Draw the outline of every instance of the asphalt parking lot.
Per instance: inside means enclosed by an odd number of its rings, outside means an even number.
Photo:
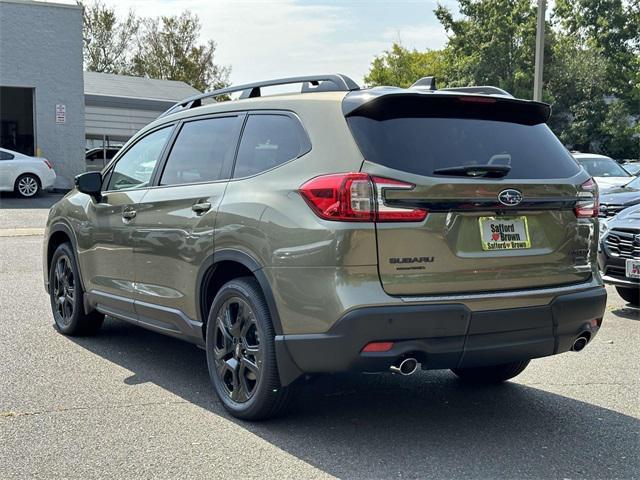
[[[298,394],[289,417],[253,425],[230,418],[215,398],[208,379],[204,352],[188,344],[109,318],[98,337],[66,338],[56,332],[42,283],[41,264],[41,232],[47,208],[56,196],[40,197],[35,204],[3,195],[0,199],[0,479],[27,478],[325,478],[635,478],[640,477],[640,315],[610,289],[607,311],[601,332],[584,351],[534,361],[524,373],[508,384],[493,388],[464,387],[449,372],[422,372],[407,378],[391,375],[341,375],[320,377],[308,382]]]

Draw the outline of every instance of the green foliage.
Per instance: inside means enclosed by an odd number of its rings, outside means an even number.
[[[139,19],[130,11],[125,19],[119,19],[114,10],[98,0],[91,4],[78,3],[83,7],[84,21],[83,35],[84,39],[84,68],[89,71],[132,75],[160,79],[178,80],[183,81],[202,91],[222,87],[228,85],[229,68],[215,64],[215,43],[210,40],[203,44],[199,41],[201,26],[198,16],[186,11],[179,16]]]
[[[187,11],[179,16],[164,17],[144,20],[137,51],[133,57],[130,72],[134,75],[161,79],[180,80],[188,83],[200,91],[222,87],[227,84],[229,69],[215,64],[214,59],[216,44],[210,40],[205,45],[199,45],[198,41],[201,27],[198,17]]]
[[[370,86],[383,85],[390,85],[404,87],[408,87],[418,79],[425,76],[436,76],[440,85],[446,82],[445,66],[446,62],[446,52],[430,50],[423,52],[407,49],[400,44],[394,42],[391,48],[373,60],[369,74],[364,79],[365,84]]]
[[[552,104],[553,112],[549,124],[562,141],[571,149],[607,154],[617,158],[640,158],[640,0],[556,0],[551,22],[546,25],[543,99]],[[421,52],[407,49],[397,44],[374,60],[365,81],[368,85],[388,85],[407,86],[422,76],[435,75],[440,85],[444,82],[447,86],[494,85],[506,90],[521,98],[532,98],[537,8],[533,0],[459,0],[459,14],[439,5],[434,12],[448,34],[449,40],[444,50]]]
[[[130,47],[138,32],[140,22],[131,11],[124,20],[118,20],[115,11],[99,1],[89,5],[79,2],[77,3],[82,7],[84,24],[83,33],[83,50],[85,69],[91,71],[109,73],[124,73],[128,67]]]
[[[459,0],[459,9],[463,17],[456,19],[451,11],[439,4],[435,11],[436,16],[450,36],[449,42],[447,47],[451,54],[450,74],[452,86],[479,85],[493,85],[504,89],[518,96],[529,96],[533,82],[533,68],[535,47],[536,9],[529,0]]]
[[[554,115],[550,124],[559,136],[570,148],[606,154],[618,158],[640,158],[640,5],[637,0],[628,3],[617,0],[558,0],[552,17],[557,30],[556,41],[552,46],[553,64],[546,78],[546,88],[553,101]]]

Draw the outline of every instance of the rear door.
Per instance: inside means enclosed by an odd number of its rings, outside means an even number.
[[[136,310],[140,322],[164,331],[190,336],[200,332],[194,322],[197,318],[196,286],[200,267],[213,250],[213,234],[218,207],[223,196],[232,167],[242,125],[245,114],[235,113],[187,120],[181,124],[163,166],[158,172],[154,187],[150,188],[138,206],[134,235],[135,254]]]
[[[379,273],[385,292],[396,295],[415,295],[483,292],[552,286],[587,281],[591,275],[590,258],[594,244],[594,221],[577,218],[574,209],[581,185],[589,178],[544,123],[546,116],[538,103],[473,96],[410,94],[411,101],[398,95],[352,112],[347,121],[365,158],[362,170],[376,177],[389,178],[406,184],[375,180],[380,208],[420,208],[429,211],[426,220],[419,222],[377,223]]]

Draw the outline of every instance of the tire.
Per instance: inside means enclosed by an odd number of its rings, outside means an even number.
[[[206,346],[207,360],[210,377],[217,395],[226,410],[234,417],[245,420],[263,420],[280,415],[287,409],[292,389],[280,386],[275,350],[275,335],[268,307],[263,294],[255,279],[248,276],[228,281],[218,292],[212,304],[208,317],[206,331]]]
[[[84,310],[84,293],[80,284],[77,264],[71,245],[63,242],[54,252],[49,273],[49,289],[50,301],[56,327],[62,334],[70,336],[79,336],[95,334],[103,324],[104,315],[94,310],[87,315]]]
[[[14,185],[14,192],[19,196],[23,198],[31,198],[37,196],[41,190],[41,184],[40,180],[36,175],[32,174],[24,174],[18,177]]]
[[[627,302],[636,307],[640,306],[640,286],[635,288],[633,287],[629,288],[625,287],[616,287],[618,294]]]
[[[472,368],[462,368],[452,369],[452,372],[458,376],[463,381],[467,383],[478,384],[498,384],[506,381],[520,374],[529,365],[530,359],[525,361],[503,364],[492,366]]]

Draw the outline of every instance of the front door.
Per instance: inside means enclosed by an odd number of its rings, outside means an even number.
[[[104,175],[102,195],[100,201],[92,201],[88,207],[86,224],[78,226],[78,254],[85,287],[92,301],[103,312],[135,319],[133,302],[135,295],[135,280],[133,248],[133,232],[139,203],[146,193],[159,159],[173,127],[165,127],[147,134],[130,147]]]
[[[205,260],[213,251],[213,235],[217,210],[224,194],[235,153],[244,115],[240,114],[225,115],[186,121],[182,124],[158,177],[157,185],[149,189],[138,208],[135,226],[136,311],[140,322],[165,332],[197,338],[201,333],[197,310],[198,300],[196,296],[199,270]]]

